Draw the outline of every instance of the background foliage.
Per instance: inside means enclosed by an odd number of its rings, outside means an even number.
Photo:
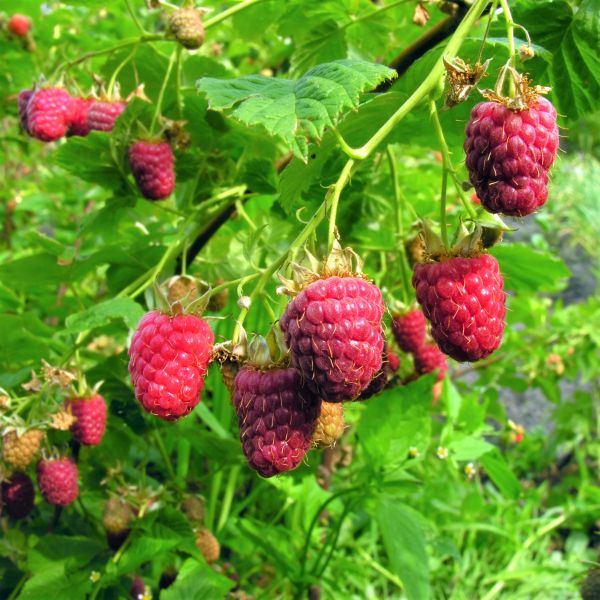
[[[386,66],[449,16],[430,4],[431,21],[422,29],[412,23],[415,2],[352,0],[262,0],[208,29],[206,45],[197,53],[183,53],[175,69],[169,67],[175,44],[166,41],[136,43],[141,27],[152,33],[165,29],[159,14],[136,0],[50,2],[22,0],[17,9],[33,18],[36,52],[26,52],[14,39],[0,38],[1,155],[2,243],[0,250],[0,386],[24,403],[23,385],[43,358],[52,364],[76,365],[91,383],[103,380],[103,393],[110,405],[108,433],[101,447],[82,450],[79,462],[83,496],[56,521],[41,500],[29,521],[14,524],[3,519],[0,546],[0,597],[24,598],[121,598],[127,596],[132,574],[139,574],[158,596],[159,575],[170,566],[180,571],[175,583],[159,595],[167,600],[248,594],[258,598],[305,596],[319,588],[323,598],[575,598],[581,577],[598,557],[600,333],[598,234],[600,230],[599,11],[596,0],[511,0],[514,20],[529,31],[537,55],[523,67],[541,85],[551,85],[564,137],[548,204],[536,217],[512,222],[503,244],[494,249],[510,294],[507,332],[501,350],[482,364],[452,365],[439,405],[431,411],[431,376],[347,408],[348,431],[334,452],[311,452],[302,468],[286,476],[263,481],[245,466],[230,401],[217,369],[212,367],[201,403],[190,417],[172,426],[141,414],[127,376],[127,337],[152,301],[146,282],[172,275],[199,236],[203,244],[188,270],[210,283],[243,279],[276,262],[321,203],[346,161],[331,130],[335,125],[352,146],[361,146],[430,73],[444,46],[439,44],[412,62],[384,94],[365,93],[395,74]],[[71,89],[89,90],[94,72],[108,81],[115,73],[125,96],[143,81],[148,98],[156,104],[164,86],[163,115],[186,121],[191,147],[177,154],[177,190],[167,204],[143,202],[127,173],[125,154],[134,122],[152,119],[152,105],[132,101],[110,137],[100,132],[48,146],[26,139],[18,129],[15,95],[40,75],[55,77],[60,69]],[[342,196],[337,222],[341,237],[364,257],[367,271],[391,299],[411,299],[400,278],[394,190],[384,145],[357,169]],[[441,171],[438,141],[423,101],[388,135],[403,205],[401,224],[405,237],[412,235],[415,216],[438,218]],[[127,545],[116,555],[107,548],[99,520],[104,500],[119,485],[129,485],[139,504],[153,498],[152,509],[136,521]],[[183,491],[197,492],[206,498],[206,523],[222,544],[222,559],[237,572],[237,583],[204,563],[178,505]],[[464,126],[476,92],[467,102],[439,115],[460,179],[465,179],[462,148]],[[265,333],[284,305],[271,278],[243,323],[249,331]],[[488,87],[507,58],[506,27],[502,15],[494,19],[482,55],[491,59]],[[238,314],[237,295],[252,293],[253,277],[232,291],[214,326],[217,340],[229,339]],[[488,22],[484,17],[469,34],[459,56],[475,60]],[[308,241],[322,254],[327,235],[322,223]],[[463,210],[453,191],[448,217],[454,226]],[[524,441],[516,443],[508,419],[526,426]],[[203,3],[211,19],[228,6],[211,0]],[[0,0],[0,10],[11,15],[16,3]],[[61,446],[68,438],[53,431],[51,442]],[[472,463],[477,475],[468,478],[464,468]],[[438,458],[439,447],[448,449],[448,459]]]

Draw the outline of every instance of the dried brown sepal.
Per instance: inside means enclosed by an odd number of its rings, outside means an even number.
[[[25,383],[20,386],[28,392],[35,393],[40,392],[42,385],[35,372],[32,369],[30,381]]]
[[[44,379],[48,384],[60,387],[62,389],[66,389],[72,382],[76,380],[76,375],[69,371],[58,367],[54,367],[42,359],[42,371]]]
[[[416,25],[423,27],[426,25],[430,18],[430,15],[427,9],[424,5],[422,1],[419,1],[415,7],[415,11],[413,15],[412,22]]]
[[[531,106],[535,105],[540,95],[549,93],[552,88],[545,86],[531,86],[531,82],[527,74],[522,74],[509,65],[505,65],[502,69],[497,83],[494,90],[488,89],[480,92],[487,100],[502,104],[512,110],[519,111],[528,110]],[[515,88],[515,92],[514,96],[505,96],[502,92],[507,75],[512,78]]]
[[[467,99],[480,80],[486,75],[487,69],[491,59],[489,59],[482,64],[477,62],[472,66],[468,63],[457,57],[450,61],[443,57],[443,63],[446,70],[446,92],[444,108],[447,109],[454,107]]]
[[[50,425],[51,428],[62,431],[68,431],[71,427],[77,420],[72,414],[69,406],[69,410],[62,410],[56,413],[51,416]]]

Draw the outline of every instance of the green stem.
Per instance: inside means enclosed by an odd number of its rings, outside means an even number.
[[[387,154],[390,172],[392,180],[394,195],[394,208],[396,232],[397,241],[400,257],[400,268],[403,286],[403,299],[406,304],[408,300],[409,291],[412,287],[409,279],[406,258],[406,251],[404,245],[403,216],[403,211],[404,197],[400,190],[399,180],[397,170],[397,158],[395,154],[395,148],[391,145],[387,145]]]
[[[126,8],[135,24],[138,29],[142,35],[146,34],[145,30],[141,24],[131,5],[130,0],[125,0]]]
[[[183,489],[188,474],[189,468],[190,453],[191,447],[189,441],[184,438],[178,439],[177,452],[177,467],[176,476],[179,487]]]
[[[176,55],[176,101],[178,112],[179,118],[182,119],[183,117],[183,110],[182,87],[181,83],[182,81],[182,47],[179,45],[177,45],[176,50],[177,54]]]
[[[500,5],[505,16],[509,53],[509,62],[513,67],[516,53],[514,35],[514,23],[510,9],[507,0],[500,0]],[[509,93],[510,97],[514,97],[516,92],[514,78],[509,75]]]
[[[443,56],[455,57],[472,27],[487,5],[490,0],[476,0],[450,39],[442,56],[436,63],[430,73],[415,91],[362,147],[356,149],[351,147],[337,134],[340,145],[343,151],[352,159],[363,160],[369,157],[379,145],[387,137],[403,118],[413,110],[421,101],[432,93],[439,85],[444,73]]]
[[[226,523],[229,516],[235,491],[237,480],[240,470],[240,466],[235,466],[231,468],[221,506],[221,509],[216,529],[217,533],[222,530]]]
[[[215,518],[216,506],[220,492],[223,476],[223,471],[219,470],[213,476],[211,484],[211,489],[208,508],[206,516],[206,527],[212,531]]]
[[[207,29],[217,24],[231,16],[253,5],[259,4],[267,0],[245,0],[225,10],[210,19],[207,19],[204,23],[204,28]]]
[[[174,64],[175,66],[176,59],[179,53],[179,47],[176,47],[171,54],[166,72],[162,84],[156,104],[156,108],[152,120],[150,128],[151,134],[152,136],[154,133],[154,129],[163,104],[164,96],[170,77]]]
[[[111,96],[116,80],[116,79],[121,71],[125,66],[135,55],[139,47],[139,43],[136,43],[133,47],[131,52],[128,55],[118,66],[113,73],[109,82],[107,93]]]
[[[447,187],[447,179],[449,167],[448,161],[449,155],[449,151],[443,133],[436,106],[435,100],[432,98],[430,101],[430,114],[441,149],[442,153],[442,183],[440,209],[440,221],[441,235],[444,246],[448,248],[449,246],[447,230],[446,213]]]
[[[152,433],[154,439],[156,444],[165,464],[168,474],[171,480],[176,481],[176,475],[170,458],[164,443],[163,437],[161,436],[159,431],[156,428]]]
[[[335,237],[336,219],[340,196],[343,189],[349,180],[354,164],[354,160],[347,161],[342,171],[338,180],[332,189],[331,209],[330,210],[328,233],[328,249],[331,251]]]
[[[11,593],[7,600],[15,600],[19,595],[28,578],[27,574],[25,574],[19,581]]]

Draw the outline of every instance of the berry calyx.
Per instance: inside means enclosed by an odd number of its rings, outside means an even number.
[[[10,517],[16,520],[22,519],[28,516],[31,512],[33,508],[35,494],[33,484],[29,476],[23,472],[17,471],[12,474],[9,478],[1,482],[0,491],[0,498],[2,507]]]
[[[44,437],[44,432],[38,429],[31,429],[21,434],[15,431],[11,431],[6,434],[3,439],[3,457],[5,462],[16,469],[26,469],[32,461],[38,452],[41,442]]]
[[[559,143],[556,111],[550,102],[538,93],[546,91],[542,88],[529,89],[527,78],[513,73],[518,86],[518,95],[514,98],[506,98],[495,92],[483,92],[489,101],[477,104],[472,110],[470,119],[467,125],[464,146],[469,177],[484,208],[489,212],[521,217],[531,214],[546,202],[548,195],[548,172],[555,159]]]
[[[67,400],[66,407],[76,419],[75,423],[70,427],[75,440],[84,445],[100,445],[106,429],[107,413],[107,408],[103,397],[98,394],[95,394],[89,397],[75,398]]]
[[[14,35],[21,37],[25,37],[29,31],[31,26],[31,22],[28,16],[20,14],[15,14],[10,17],[8,24],[8,30]]]
[[[40,460],[37,466],[37,479],[41,494],[46,502],[52,505],[64,507],[72,503],[78,497],[78,472],[77,465],[70,459],[65,457],[63,458],[44,460]]]
[[[168,143],[160,141],[136,141],[129,148],[129,162],[132,172],[142,196],[150,200],[160,200],[168,198],[171,194],[175,186],[174,158],[172,148]]]
[[[392,330],[397,343],[401,350],[408,353],[416,352],[425,342],[426,326],[426,321],[423,313],[420,309],[416,308],[402,314],[394,315],[392,319]]]
[[[319,271],[314,271],[319,262],[307,253],[313,265],[312,272],[296,265],[295,269],[300,282],[286,282],[288,294],[297,294],[289,303],[280,321],[280,325],[291,352],[292,363],[301,373],[311,391],[326,401],[337,402],[356,399],[369,384],[381,367],[383,346],[382,321],[384,306],[380,289],[360,275],[360,265],[355,254],[349,249],[343,250],[337,243]],[[352,269],[352,259],[357,259],[357,270]]]
[[[189,414],[200,400],[200,394],[204,385],[204,377],[210,362],[214,336],[209,326],[204,320],[193,314],[167,314],[157,310],[148,313],[142,318],[132,339],[129,351],[129,370],[135,390],[136,397],[145,411],[167,421],[176,420]],[[177,302],[176,307],[182,308]]]
[[[197,49],[201,47],[204,41],[205,36],[205,32],[202,20],[202,13],[194,8],[181,8],[172,13],[168,22],[168,31],[181,45],[188,49]]]

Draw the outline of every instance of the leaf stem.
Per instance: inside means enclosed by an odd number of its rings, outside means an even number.
[[[409,279],[406,258],[406,251],[404,246],[403,213],[404,195],[401,193],[396,165],[397,159],[393,145],[387,145],[387,154],[394,195],[394,208],[396,235],[399,250],[400,268],[403,287],[403,300],[407,304],[409,293],[411,287]]]
[[[514,66],[515,53],[514,26],[515,26],[507,0],[499,0],[506,22],[509,56],[509,63]],[[509,78],[509,93],[510,97],[514,97],[516,92],[514,79],[511,75]]]
[[[207,29],[217,24],[231,16],[253,5],[261,3],[267,0],[245,0],[225,10],[204,22],[204,28]]]
[[[352,148],[346,143],[341,141],[341,136],[337,134],[342,150],[351,158],[358,160],[363,160],[369,157],[379,145],[392,131],[400,121],[437,88],[444,73],[443,56],[441,56],[429,74],[413,93],[364,145],[359,148]],[[487,5],[490,0],[476,0],[450,39],[443,54],[452,57],[456,55],[468,33]]]
[[[146,35],[146,32],[144,28],[141,24],[131,5],[130,0],[125,0],[126,8],[135,24],[138,29],[142,35]]]
[[[448,172],[451,166],[448,164],[449,156],[449,152],[440,121],[435,101],[432,97],[430,100],[430,115],[434,126],[434,130],[440,144],[442,156],[442,183],[440,209],[440,221],[441,235],[444,246],[448,248],[449,246],[447,230],[446,214],[447,184]]]
[[[168,473],[171,480],[176,481],[177,479],[172,463],[164,443],[164,441],[159,432],[156,428],[152,433],[154,439],[165,464]]]
[[[164,97],[173,67],[179,54],[179,48],[177,45],[171,53],[169,61],[163,81],[156,104],[156,108],[152,120],[150,128],[151,135],[153,135],[155,126],[162,108]]]
[[[342,190],[348,182],[354,165],[354,160],[350,159],[346,163],[337,181],[331,190],[331,205],[329,218],[328,235],[328,250],[331,250],[333,246],[335,235],[337,211]]]

